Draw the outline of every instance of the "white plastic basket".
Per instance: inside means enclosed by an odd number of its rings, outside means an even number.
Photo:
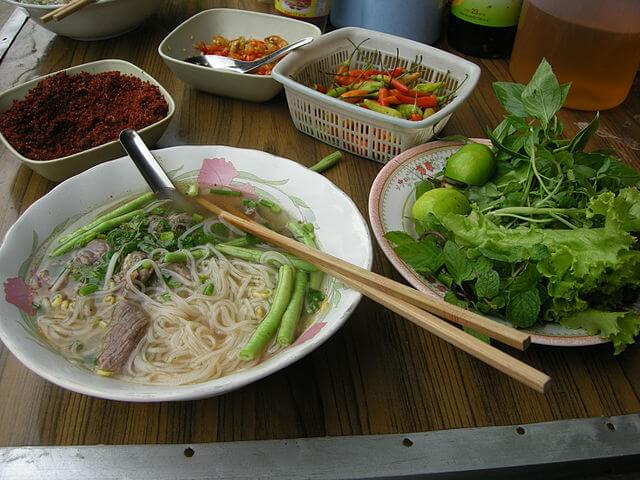
[[[339,29],[315,39],[311,44],[291,53],[277,64],[271,75],[284,86],[291,116],[297,129],[328,144],[366,158],[384,163],[405,150],[429,140],[443,128],[456,108],[464,102],[478,83],[480,70],[477,65],[441,50],[410,40],[365,29],[348,27]],[[391,69],[395,65],[407,67],[418,60],[424,74],[421,81],[444,81],[448,90],[458,88],[454,99],[433,115],[419,122],[395,118],[338,100],[307,87],[313,83],[327,84],[329,79],[328,73],[335,72],[340,64],[349,57],[354,48],[350,40],[356,45],[368,38],[351,62],[351,68],[361,68],[369,63]]]

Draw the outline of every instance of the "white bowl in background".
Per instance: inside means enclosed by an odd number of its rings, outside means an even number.
[[[100,40],[115,37],[131,31],[156,12],[162,4],[162,0],[99,0],[95,3],[87,6],[67,17],[59,21],[54,20],[44,23],[39,19],[44,15],[61,6],[62,5],[42,5],[22,3],[14,0],[1,0],[7,3],[25,9],[33,20],[44,28],[59,35],[68,37],[78,40]]]
[[[256,102],[263,102],[271,99],[282,90],[282,86],[269,75],[259,75],[216,70],[206,67],[185,62],[184,59],[201,53],[194,46],[200,41],[209,42],[214,35],[221,35],[229,39],[240,37],[262,39],[271,35],[277,35],[291,43],[306,37],[318,37],[321,33],[320,29],[312,24],[280,16],[242,10],[219,8],[201,12],[188,19],[171,32],[159,45],[158,52],[166,64],[178,78],[199,90],[223,96]],[[296,51],[301,52],[308,47],[301,47]]]
[[[116,400],[139,402],[189,400],[217,395],[233,390],[271,374],[304,357],[333,335],[345,322],[360,300],[361,294],[326,276],[323,288],[327,294],[327,306],[293,345],[264,360],[254,367],[223,377],[192,385],[170,386],[136,384],[113,378],[103,377],[70,362],[47,345],[37,332],[34,317],[26,315],[0,295],[0,339],[19,360],[36,374],[66,389],[92,396]],[[326,178],[295,162],[260,151],[222,146],[180,146],[155,151],[155,155],[166,170],[182,180],[195,179],[204,158],[222,157],[231,162],[237,171],[234,177],[272,196],[291,217],[315,224],[318,242],[322,250],[361,267],[370,269],[372,261],[372,244],[366,222],[351,199]],[[43,245],[56,227],[75,215],[95,211],[117,199],[138,193],[148,188],[132,161],[126,157],[95,167],[59,185],[28,208],[9,230],[0,248],[0,285],[16,276],[27,281]]]
[[[140,68],[126,61],[117,59],[107,59],[76,66],[36,78],[0,93],[0,113],[8,110],[15,100],[23,100],[29,91],[34,88],[43,79],[59,73],[63,71],[70,75],[77,74],[81,72],[98,73],[116,71],[126,75],[131,75],[158,87],[168,104],[168,113],[164,118],[140,130],[139,133],[148,145],[154,145],[159,139],[167,128],[175,110],[175,103],[167,91],[152,77]],[[120,157],[125,153],[117,139],[113,141],[70,155],[50,160],[36,160],[25,157],[16,150],[0,131],[0,141],[14,157],[42,176],[53,181],[60,181],[66,179],[100,163]]]

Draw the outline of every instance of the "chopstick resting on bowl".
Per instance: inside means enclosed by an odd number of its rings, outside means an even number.
[[[344,261],[327,253],[309,247],[295,240],[279,234],[253,221],[241,218],[202,198],[193,199],[202,207],[238,228],[311,262],[323,271],[337,278],[368,297],[455,346],[520,382],[544,394],[552,378],[532,367],[444,321],[435,315],[472,328],[510,345],[523,349],[529,344],[529,336],[512,328],[447,303],[443,300],[435,297],[431,298],[411,288],[380,275]]]
[[[44,24],[54,19],[57,21],[61,20],[90,4],[95,2],[98,0],[72,0],[70,3],[63,5],[39,18]]]

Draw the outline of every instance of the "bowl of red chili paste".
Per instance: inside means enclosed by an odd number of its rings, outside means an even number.
[[[174,112],[175,106],[172,98],[160,84],[143,70],[128,62],[110,59],[81,65],[38,78],[8,90],[0,94],[0,140],[15,157],[41,175],[53,181],[60,181],[100,163],[120,157],[124,153],[117,139],[120,132],[126,128],[135,128],[149,145],[155,144],[165,131]]]

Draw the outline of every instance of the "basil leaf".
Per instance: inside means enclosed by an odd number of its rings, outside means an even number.
[[[518,117],[526,117],[526,111],[522,99],[522,94],[525,86],[521,84],[508,82],[493,82],[493,88],[497,99],[508,112]]]
[[[458,298],[452,291],[449,291],[445,293],[444,300],[454,305],[458,306],[462,308],[468,308],[469,304],[467,301]]]
[[[519,292],[511,295],[507,304],[506,315],[507,319],[516,327],[525,328],[530,326],[536,323],[540,310],[541,302],[537,288]]]
[[[568,92],[568,86],[560,86],[555,76],[549,63],[543,59],[527,86],[523,89],[521,97],[526,113],[531,116],[538,119],[545,128],[554,116],[557,111],[560,110]]]
[[[585,127],[578,132],[571,141],[568,146],[569,152],[581,151],[586,145],[591,136],[597,131],[599,123],[599,112],[597,112],[595,116],[591,122]]]

